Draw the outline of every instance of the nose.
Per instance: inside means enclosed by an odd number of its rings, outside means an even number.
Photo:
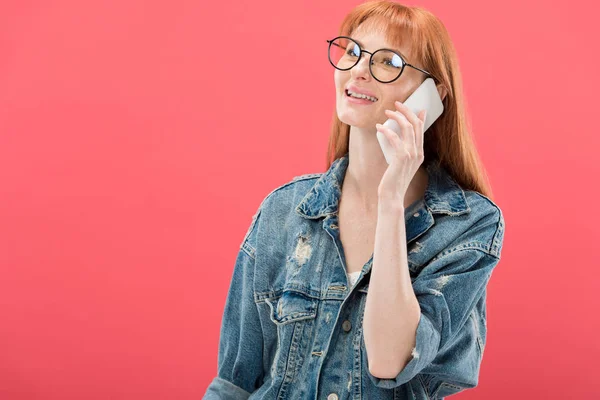
[[[359,61],[351,70],[352,75],[354,78],[358,77],[369,78],[370,74],[369,67],[370,55],[366,53],[364,53]]]

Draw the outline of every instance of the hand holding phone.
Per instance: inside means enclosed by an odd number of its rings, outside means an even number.
[[[444,107],[434,82],[433,78],[428,78],[402,103],[417,115],[423,110],[427,110],[426,118],[424,122],[424,132],[435,122],[443,112]],[[393,148],[382,132],[377,131],[377,138],[384,154],[387,163],[390,164],[393,156]],[[400,134],[400,125],[394,119],[390,118],[383,125],[393,130],[396,134]],[[400,112],[396,110],[395,112]]]

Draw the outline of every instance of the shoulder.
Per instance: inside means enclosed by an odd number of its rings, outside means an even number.
[[[318,173],[310,173],[297,176],[296,176],[291,180],[293,181],[302,180],[306,180],[317,179],[321,177],[324,173],[322,172]]]
[[[264,198],[261,203],[260,208],[266,212],[281,212],[292,211],[298,202],[305,196],[315,183],[324,173],[310,173],[293,177],[293,178],[273,188]]]
[[[251,248],[256,246],[256,227],[260,224],[264,230],[270,226],[278,226],[292,216],[296,206],[308,192],[317,180],[324,173],[310,173],[293,177],[293,178],[272,188],[262,199],[253,217],[250,226],[247,231],[242,242],[241,246],[250,244]]]
[[[317,179],[321,177],[324,173],[311,173],[293,177],[293,178],[271,189],[262,199],[257,212],[268,209],[274,205],[274,203],[278,203],[282,201],[288,201],[293,198],[303,194],[310,189]]]
[[[500,257],[504,235],[504,215],[499,205],[486,196],[476,191],[470,190],[464,190],[465,197],[470,210],[463,225],[464,229],[463,235],[468,236],[468,243],[474,246],[481,246],[484,251],[498,258]]]

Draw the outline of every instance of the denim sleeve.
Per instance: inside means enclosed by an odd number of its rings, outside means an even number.
[[[246,399],[263,383],[263,335],[257,307],[254,301],[254,288],[255,248],[253,231],[260,213],[259,208],[252,221],[239,250],[232,275],[221,322],[217,374],[209,385],[203,399],[208,400],[229,400]]]
[[[496,217],[486,218],[473,227],[469,239],[442,252],[426,265],[413,282],[413,288],[421,309],[420,317],[416,331],[416,344],[409,361],[394,379],[378,378],[367,372],[375,385],[384,388],[393,388],[406,383],[417,377],[426,388],[433,398],[447,396],[467,388],[473,388],[477,384],[485,334],[485,308],[486,288],[494,267],[498,264],[503,235],[503,219],[501,213],[496,213]],[[480,242],[481,237],[489,238],[489,242]]]

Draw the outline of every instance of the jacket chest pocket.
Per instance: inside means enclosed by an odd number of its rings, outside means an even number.
[[[312,343],[314,326],[316,321],[317,311],[319,303],[318,299],[310,297],[300,292],[293,290],[284,290],[280,296],[265,299],[270,309],[270,318],[277,328],[277,348],[271,369],[271,375],[274,379],[283,378],[280,394],[288,393],[285,388],[294,379],[308,355],[310,343]],[[284,398],[279,395],[278,399]]]
[[[317,309],[318,307],[318,300],[296,291],[292,290],[285,290],[280,297],[273,299],[266,299],[271,309],[271,317],[272,321],[279,325],[290,324],[299,321],[316,318]]]

